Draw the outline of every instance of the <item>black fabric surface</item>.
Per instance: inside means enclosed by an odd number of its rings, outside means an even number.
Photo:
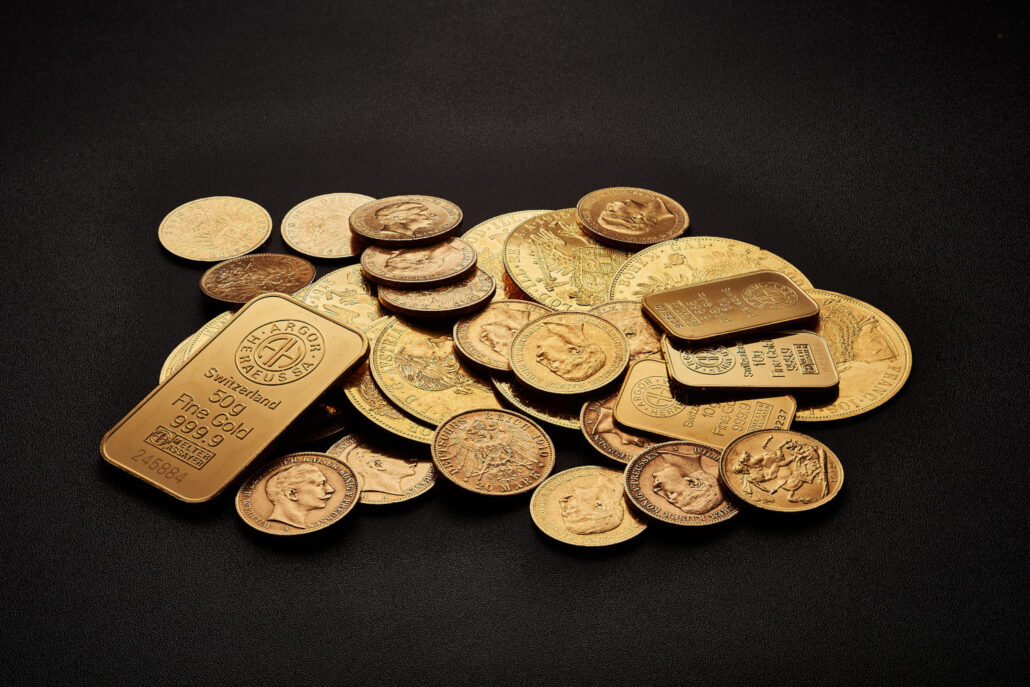
[[[419,3],[163,3],[5,5],[0,139],[5,340],[3,433],[2,636],[2,682],[170,684],[405,684],[960,683],[1015,680],[1026,668],[1028,461],[1015,433],[1027,426],[1025,334],[1027,231],[1027,47],[1023,12],[998,3]],[[99,438],[156,384],[158,370],[171,348],[221,309],[205,302],[196,285],[204,266],[175,259],[160,247],[156,230],[165,213],[187,200],[212,195],[244,196],[268,208],[276,227],[266,250],[286,250],[276,229],[286,210],[304,198],[331,192],[438,194],[463,207],[466,228],[505,211],[571,207],[586,191],[612,184],[660,189],[685,204],[694,234],[723,236],[758,244],[797,265],[817,286],[855,296],[888,312],[908,334],[916,361],[907,387],[888,405],[851,421],[795,425],[831,446],[845,464],[845,488],[830,506],[789,517],[749,511],[718,527],[677,529],[655,525],[625,546],[593,551],[560,546],[535,530],[526,498],[478,499],[443,483],[416,501],[396,507],[362,507],[322,535],[283,541],[259,535],[237,520],[230,491],[209,504],[183,505],[100,461]],[[559,469],[606,462],[575,432],[553,429]]]

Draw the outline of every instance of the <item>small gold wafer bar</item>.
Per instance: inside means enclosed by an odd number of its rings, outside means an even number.
[[[272,293],[252,299],[207,343],[108,432],[99,446],[103,458],[184,502],[208,501],[221,491],[333,383],[367,355],[368,345],[365,336],[286,296]]]

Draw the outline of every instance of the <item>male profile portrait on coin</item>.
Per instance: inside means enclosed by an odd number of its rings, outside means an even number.
[[[324,509],[330,497],[335,491],[319,468],[311,464],[297,464],[282,470],[268,479],[265,486],[266,496],[273,506],[271,514],[267,516],[267,520],[281,522],[299,528],[306,528],[308,515],[312,511]]]
[[[435,215],[425,204],[415,201],[400,201],[378,209],[374,214],[381,226],[380,231],[384,237],[413,238],[418,230],[428,228],[434,223]]]
[[[402,483],[405,479],[415,475],[418,468],[418,461],[413,458],[396,458],[388,456],[359,444],[347,456],[347,463],[358,475],[362,479],[363,491],[374,491],[389,494],[400,495],[406,493]]]
[[[660,197],[651,198],[630,198],[610,201],[598,217],[598,224],[614,233],[634,235],[648,233],[663,233],[677,221]]]
[[[442,268],[446,266],[458,266],[462,260],[462,253],[447,241],[422,248],[396,249],[387,256],[384,262],[385,269],[389,272],[402,275],[422,272],[432,268]]]
[[[584,324],[546,323],[547,335],[536,344],[535,359],[563,379],[575,382],[588,379],[604,367],[607,359],[602,348],[588,339],[584,331]]]
[[[596,306],[588,312],[602,317],[616,326],[626,337],[629,344],[630,362],[645,358],[664,359],[661,344],[661,334],[652,322],[645,317],[639,302],[626,300],[615,300]]]
[[[602,402],[596,404],[597,420],[594,426],[594,432],[602,437],[609,445],[613,449],[621,455],[634,456],[655,442],[650,439],[630,434],[615,425],[613,409],[617,395],[611,395]]]
[[[519,329],[529,322],[532,313],[527,311],[523,312],[508,308],[497,308],[489,313],[489,318],[482,322],[480,326],[479,341],[499,355],[507,358],[512,338]]]
[[[697,457],[680,456],[670,452],[660,457],[661,465],[652,475],[652,486],[653,492],[684,513],[695,514],[707,513],[712,510],[724,500],[716,475],[706,471]],[[717,463],[713,463],[714,469],[718,467]]]
[[[576,534],[583,535],[604,533],[615,529],[622,523],[624,516],[623,496],[624,491],[622,486],[602,474],[586,478],[580,478],[571,485],[571,493],[563,497],[560,502],[561,514],[565,528]]]

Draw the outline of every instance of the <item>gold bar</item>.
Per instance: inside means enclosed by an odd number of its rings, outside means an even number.
[[[368,345],[365,336],[282,294],[268,294],[251,299],[224,327],[180,368],[146,397],[104,436],[99,449],[104,459],[182,501],[199,502],[212,499],[275,440],[284,429],[341,376],[367,355]]]

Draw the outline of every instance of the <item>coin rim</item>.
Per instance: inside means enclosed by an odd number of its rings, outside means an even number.
[[[586,413],[588,408],[593,405],[600,405],[608,396],[586,400],[580,410],[580,429],[588,444],[600,454],[625,466],[637,456],[631,456],[625,460],[614,455],[615,449],[609,446],[611,451],[605,450],[597,436],[588,432],[587,427]],[[644,435],[642,438],[650,440],[655,435],[636,428],[628,427]],[[619,391],[615,391],[610,397],[617,401]],[[617,421],[614,417],[614,401],[613,403],[612,413],[613,421]],[[592,425],[596,427],[596,422]],[[605,446],[608,442],[603,442]],[[652,442],[651,446],[656,445]]]
[[[690,217],[684,207],[677,201],[662,193],[639,187],[606,187],[589,192],[581,197],[576,206],[576,216],[581,228],[599,240],[613,243],[618,247],[637,248],[652,245],[668,240],[673,240],[682,236],[690,226]],[[619,236],[613,236],[604,233],[601,228],[592,226],[584,218],[581,212],[581,208],[590,197],[604,192],[621,191],[624,190],[636,193],[651,194],[660,198],[679,209],[683,214],[683,226],[678,231],[659,238],[649,238],[645,240],[635,241]]]
[[[236,305],[242,305],[257,296],[269,293],[281,293],[287,296],[309,286],[314,282],[317,271],[311,262],[298,256],[282,253],[252,253],[231,258],[221,261],[210,267],[202,274],[199,283],[201,291],[208,297],[220,302]],[[214,294],[205,283],[211,273],[228,263],[244,260],[254,260],[264,256],[272,256],[301,262],[310,269],[310,277],[307,283],[289,293],[276,291],[264,291],[242,301],[230,299]]]
[[[359,262],[362,274],[369,280],[379,285],[400,288],[427,288],[443,286],[459,281],[477,268],[478,256],[474,248],[460,237],[450,236],[443,241],[460,241],[472,251],[472,261],[466,266],[462,266],[458,272],[434,279],[419,279],[407,280],[393,279],[388,276],[377,276],[366,267],[365,258],[369,251],[377,248],[398,249],[398,247],[381,246],[371,245],[362,252]],[[435,241],[431,243],[439,243],[442,241]]]
[[[414,489],[422,485],[428,480],[428,484],[418,491],[409,495],[406,490],[404,494],[400,495],[390,494],[385,496],[386,500],[365,500],[365,493],[385,494],[383,492],[366,492],[363,487],[357,500],[364,504],[375,506],[406,502],[415,498],[429,491],[435,484],[437,470],[435,464],[430,460],[430,471],[410,489]],[[340,456],[329,453],[343,442],[351,440],[355,443],[361,444],[362,440],[358,433],[351,433],[339,438],[326,450],[326,454],[332,456],[342,462],[347,462]],[[351,468],[352,472],[358,473]]]
[[[491,371],[511,372],[511,368],[507,361],[505,367],[500,367],[478,358],[464,348],[461,342],[463,336],[467,338],[468,331],[474,318],[486,312],[496,304],[525,304],[546,310],[545,315],[557,312],[552,309],[535,301],[505,298],[489,302],[482,310],[471,317],[464,317],[456,322],[452,329],[452,336],[457,350],[471,362]]]
[[[348,219],[351,231],[359,235],[362,239],[381,246],[398,248],[405,247],[414,247],[439,242],[452,237],[460,227],[463,220],[463,212],[457,204],[449,200],[434,196],[410,194],[404,195],[390,196],[376,199],[355,208]],[[382,238],[362,231],[355,226],[353,219],[358,213],[374,203],[396,202],[400,199],[429,199],[452,206],[456,211],[457,217],[453,225],[440,233],[411,239]]]
[[[472,303],[450,309],[426,309],[408,308],[397,303],[384,296],[384,291],[398,293],[414,293],[446,288],[456,285],[458,282],[428,289],[401,289],[383,285],[377,291],[378,299],[383,306],[397,313],[414,317],[443,317],[464,315],[482,308],[491,301],[497,289],[496,280],[486,271],[476,267],[476,271],[470,276],[474,279],[478,278],[480,273],[490,280],[491,286],[485,297],[480,298]]]
[[[366,246],[360,246],[358,252],[349,252],[334,254],[318,254],[301,248],[292,241],[287,233],[286,224],[293,213],[312,201],[340,196],[357,196],[363,198],[369,198],[371,202],[377,199],[363,194],[343,192],[318,195],[304,200],[297,204],[286,212],[280,225],[280,234],[284,242],[292,249],[304,255],[321,259],[337,259],[357,256]],[[359,235],[358,238],[361,243],[365,243],[367,239]],[[348,230],[354,233],[350,229],[349,216],[348,217]]]
[[[209,196],[182,203],[167,214],[162,220],[158,228],[158,238],[162,246],[171,253],[181,258],[197,262],[220,262],[249,254],[261,247],[271,237],[272,223],[271,216],[265,208],[257,203],[248,199],[234,196]],[[195,203],[217,199],[228,199],[240,201],[251,204],[261,211],[267,220],[267,228],[262,237],[255,245],[241,252],[212,258],[196,257],[173,250],[163,238],[162,231],[170,217],[181,208]]]
[[[503,379],[503,375],[497,374],[491,374],[490,379],[494,387],[498,394],[517,409],[536,419],[550,424],[559,427],[570,429],[578,429],[579,425],[571,421],[565,422],[561,422],[554,418],[544,415],[539,411],[519,402],[510,396],[501,385],[505,383],[510,387],[521,382],[515,381],[510,381]]]

